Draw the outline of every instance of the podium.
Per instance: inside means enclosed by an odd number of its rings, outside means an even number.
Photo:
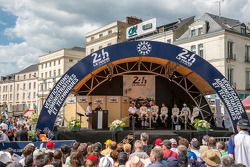
[[[95,110],[93,111],[92,112],[92,117],[90,121],[92,122],[92,129],[107,129],[108,127],[108,110]]]

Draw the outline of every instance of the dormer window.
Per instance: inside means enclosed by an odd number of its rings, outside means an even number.
[[[196,35],[195,30],[196,29],[192,29],[191,32],[191,37],[195,36]]]
[[[246,34],[246,27],[242,25],[241,28],[241,34]]]
[[[198,35],[202,35],[203,33],[203,28],[201,27],[199,28],[198,29]]]

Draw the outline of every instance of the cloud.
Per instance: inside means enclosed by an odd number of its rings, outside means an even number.
[[[156,0],[152,1],[148,0],[93,0],[76,0],[72,1],[50,0],[11,0],[13,1],[0,0],[0,8],[9,13],[17,17],[16,22],[14,27],[9,27],[3,31],[6,37],[23,39],[21,43],[11,43],[5,46],[0,46],[0,63],[3,64],[3,61],[11,65],[6,65],[5,71],[0,70],[0,76],[22,68],[38,61],[37,56],[62,48],[68,48],[76,46],[84,46],[84,35],[88,32],[97,28],[103,25],[108,24],[116,20],[124,20],[126,16],[137,16],[145,20],[156,17],[159,25],[168,23],[177,20],[177,18],[185,18],[191,16],[200,16],[206,12],[218,14],[218,0],[180,0],[176,1],[168,0]],[[250,19],[250,0],[224,0],[221,4],[222,15],[228,17],[237,19],[246,22]],[[12,66],[14,62],[15,67]]]

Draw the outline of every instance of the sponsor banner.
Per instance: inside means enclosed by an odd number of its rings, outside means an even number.
[[[109,104],[110,103],[118,103],[119,102],[119,98],[116,96],[110,96],[112,97],[108,97]]]
[[[223,127],[222,124],[222,119],[223,121],[222,117],[221,108],[220,99],[215,99],[216,111],[216,119],[217,127]]]
[[[156,30],[156,18],[155,18],[148,20],[138,24],[132,26],[127,28],[126,31],[126,38],[128,39],[143,35],[150,33]]]
[[[123,59],[135,57],[150,57],[169,60],[170,61],[183,66],[189,69],[198,75],[210,85],[218,95],[224,104],[228,111],[230,119],[235,126],[240,118],[248,119],[248,118],[240,99],[234,89],[227,80],[215,67],[199,56],[187,50],[171,44],[152,41],[131,41],[109,46],[91,54],[85,57],[67,71],[60,79],[53,88],[48,96],[40,113],[37,125],[38,128],[43,129],[46,127],[53,128],[57,115],[65,100],[72,90],[79,82],[98,68],[109,64],[111,67],[113,62],[119,61]],[[149,80],[146,78],[135,78],[131,77],[130,81],[126,81],[124,91],[124,96],[130,95],[135,97],[141,96],[154,97],[154,80]],[[146,85],[151,82],[151,87],[143,91],[139,89],[143,94],[132,94],[129,92],[135,92],[139,90],[135,89],[132,91],[132,87],[142,88],[145,83],[145,79],[147,80]],[[112,71],[106,75],[112,75]],[[135,84],[133,85],[134,80]]]
[[[67,100],[67,104],[75,104],[76,102],[76,97],[68,97]]]
[[[81,103],[87,103],[88,102],[87,97],[88,96],[78,96],[77,99],[78,102]]]
[[[140,97],[145,98],[151,98],[155,99],[155,76],[153,75],[124,75],[123,78],[123,96],[127,96],[132,98],[136,98]]]
[[[21,157],[22,153],[22,152],[24,148],[27,144],[32,143],[36,146],[35,147],[39,149],[40,148],[44,148],[45,150],[46,146],[46,143],[48,142],[36,142],[24,141],[20,142],[22,141],[19,141],[15,142],[8,142],[0,143],[0,150],[5,150],[9,148],[12,148],[15,154],[20,155]],[[58,149],[60,149],[62,145],[67,144],[65,145],[72,146],[75,141],[76,140],[56,140],[52,142],[56,143],[55,144],[55,150]]]

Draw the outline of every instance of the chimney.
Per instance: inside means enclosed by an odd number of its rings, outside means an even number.
[[[135,16],[129,16],[127,17],[126,18],[126,23],[130,25],[133,25],[141,23],[143,20],[138,18]]]

